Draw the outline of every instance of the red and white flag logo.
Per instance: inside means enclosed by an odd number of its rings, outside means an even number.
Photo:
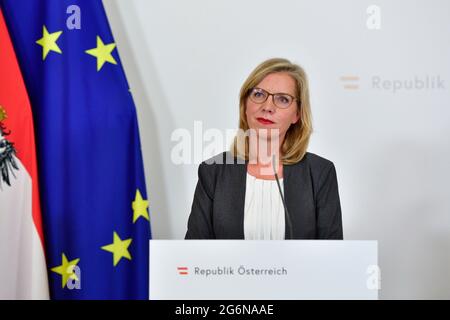
[[[188,267],[177,267],[177,270],[180,275],[188,275]]]

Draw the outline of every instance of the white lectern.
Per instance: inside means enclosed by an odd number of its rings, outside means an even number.
[[[377,241],[354,241],[302,240],[268,241],[226,240],[150,240],[150,299],[191,300],[237,300],[346,299],[378,299],[378,291],[380,287],[380,272],[377,261]]]

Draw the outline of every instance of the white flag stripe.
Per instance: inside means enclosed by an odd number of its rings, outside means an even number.
[[[11,180],[11,187],[2,182],[2,188],[0,194],[0,299],[48,299],[49,297],[46,267],[43,245],[40,239],[34,224],[32,214],[32,180],[26,169],[22,164],[19,159],[15,158],[19,167],[19,171],[14,171],[15,176]]]

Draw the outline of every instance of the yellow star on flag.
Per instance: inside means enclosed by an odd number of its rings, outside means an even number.
[[[105,62],[108,62],[113,64],[117,64],[117,63],[111,53],[117,45],[114,43],[110,43],[105,45],[99,36],[97,36],[97,47],[92,49],[91,49],[84,51],[88,54],[93,56],[97,58],[97,72],[101,69]]]
[[[137,188],[136,192],[135,199],[132,203],[133,215],[133,223],[135,223],[139,217],[143,217],[149,221],[149,215],[147,210],[149,203],[148,205],[148,200],[143,200],[143,199],[139,190]]]
[[[131,256],[128,250],[128,248],[132,241],[132,239],[121,240],[117,233],[115,232],[114,231],[113,238],[113,243],[102,247],[100,248],[102,249],[109,252],[113,253],[113,263],[115,267],[121,259],[123,257],[128,259],[131,260]]]
[[[66,285],[69,278],[73,279],[77,281],[78,281],[78,277],[76,275],[73,271],[74,266],[76,266],[80,259],[76,259],[69,261],[68,260],[64,253],[62,253],[62,264],[59,266],[53,268],[50,270],[61,275],[62,277],[62,287],[63,289]]]
[[[36,41],[37,44],[41,45],[43,50],[42,53],[42,57],[44,61],[49,52],[52,51],[56,52],[61,54],[62,52],[56,42],[62,33],[62,31],[57,31],[52,33],[48,33],[48,31],[45,25],[43,27],[43,37]]]

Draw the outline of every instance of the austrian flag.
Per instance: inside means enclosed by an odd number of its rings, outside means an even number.
[[[3,16],[0,9],[0,299],[49,299],[49,294],[44,249],[44,241],[39,199],[37,171],[32,113],[27,93]]]

